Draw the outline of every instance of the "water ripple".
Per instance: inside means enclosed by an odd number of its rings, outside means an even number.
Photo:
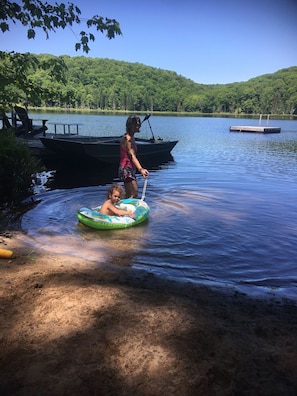
[[[96,231],[79,224],[76,217],[77,210],[82,206],[97,207],[105,198],[107,189],[111,181],[91,186],[56,190],[37,195],[40,204],[23,216],[22,226],[31,242],[46,250],[74,255],[98,262],[105,262],[115,265],[133,266],[171,278],[207,284],[232,287],[253,294],[283,295],[297,300],[296,264],[297,248],[297,209],[296,205],[297,187],[297,136],[290,132],[267,136],[261,135],[229,133],[228,129],[233,120],[166,117],[166,129],[172,127],[172,138],[180,140],[174,151],[174,161],[151,170],[146,196],[151,212],[147,223],[130,229],[113,231]],[[165,121],[160,117],[156,117],[161,129]]]

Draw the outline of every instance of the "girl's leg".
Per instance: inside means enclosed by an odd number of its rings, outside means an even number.
[[[136,180],[133,180],[127,183],[124,183],[125,186],[126,198],[137,198],[138,194],[138,186]]]

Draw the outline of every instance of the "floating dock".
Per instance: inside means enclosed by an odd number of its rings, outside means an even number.
[[[262,133],[266,134],[267,133],[280,133],[281,129],[282,128],[276,127],[270,127],[268,126],[270,117],[270,114],[267,115],[266,126],[261,126],[262,120],[262,114],[260,114],[259,121],[259,125],[257,126],[232,126],[230,127],[230,131],[239,132],[245,132]]]
[[[262,133],[266,134],[267,133],[279,133],[281,132],[281,128],[277,127],[261,126],[231,126],[230,129],[230,131],[237,132],[247,132]]]

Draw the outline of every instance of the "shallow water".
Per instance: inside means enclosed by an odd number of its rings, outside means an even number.
[[[104,200],[108,186],[116,179],[116,174],[104,175],[103,182],[98,175],[86,184],[87,176],[83,187],[67,185],[67,189],[56,189],[35,196],[42,201],[22,218],[22,226],[31,242],[47,250],[74,255],[101,262],[144,269],[168,278],[236,289],[252,295],[283,297],[297,299],[296,255],[297,251],[297,209],[296,205],[297,189],[297,121],[270,121],[269,126],[281,126],[282,133],[269,135],[229,132],[229,125],[258,125],[258,120],[185,117],[156,117],[150,119],[155,136],[180,140],[172,152],[173,160],[151,170],[146,193],[146,201],[151,209],[149,222],[127,230],[99,231],[89,229],[77,222],[76,213],[81,206],[96,206]],[[76,115],[72,122],[83,122],[85,134],[121,134],[127,117]],[[148,126],[142,125],[143,135],[149,136],[150,132]],[[140,193],[144,182],[140,177],[139,185]]]

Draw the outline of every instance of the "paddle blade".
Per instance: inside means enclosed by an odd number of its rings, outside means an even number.
[[[147,114],[144,118],[142,122],[142,123],[150,118],[151,114]]]

